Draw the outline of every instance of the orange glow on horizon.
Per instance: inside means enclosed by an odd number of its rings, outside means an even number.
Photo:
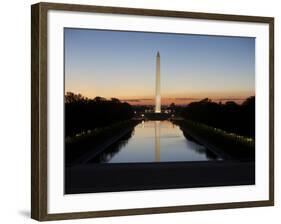
[[[186,105],[193,102],[197,102],[204,99],[204,98],[208,98],[214,102],[220,103],[218,102],[224,103],[228,101],[233,101],[239,104],[243,103],[250,95],[248,97],[242,98],[212,98],[208,97],[200,98],[162,98],[161,100],[161,104],[166,106],[171,104],[173,103],[176,105]],[[122,102],[126,102],[132,105],[153,105],[155,104],[155,100],[152,98],[150,99],[133,99],[123,100],[121,99]]]
[[[255,95],[254,91],[243,91],[245,92],[239,91],[241,92],[229,93],[216,92],[208,93],[200,93],[180,94],[176,94],[172,96],[162,96],[161,99],[161,104],[164,105],[169,105],[173,103],[177,105],[185,105],[190,103],[193,102],[199,101],[203,99],[208,98],[215,102],[219,102],[224,103],[228,101],[233,101],[239,104],[240,104],[246,99],[251,96]],[[85,93],[78,91],[70,91],[66,90],[65,93],[68,92],[72,92],[76,94],[80,93],[82,95],[88,98],[92,98],[92,99],[98,96],[106,98],[106,99],[117,98],[122,102],[126,102],[132,105],[153,105],[155,104],[155,100],[153,95],[139,96],[127,96],[129,97],[123,96],[115,96],[117,95],[109,96],[105,96],[101,94],[99,95],[93,95]]]

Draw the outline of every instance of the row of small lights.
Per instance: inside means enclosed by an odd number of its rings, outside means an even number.
[[[218,128],[209,127],[209,126],[202,124],[194,123],[199,126],[201,125],[205,127],[206,128],[211,128],[215,130],[216,132],[226,134],[224,135],[229,135],[236,138],[244,140],[248,142],[254,142],[254,139],[245,137],[243,136],[238,135],[234,133],[230,133]]]

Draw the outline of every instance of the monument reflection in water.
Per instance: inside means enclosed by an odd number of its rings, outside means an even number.
[[[199,161],[216,160],[221,159],[208,149],[196,142],[192,140],[185,134],[182,131],[178,126],[167,120],[163,121],[144,121],[136,126],[133,131],[107,149],[101,154],[91,160],[91,162],[100,163],[131,163],[154,162]]]

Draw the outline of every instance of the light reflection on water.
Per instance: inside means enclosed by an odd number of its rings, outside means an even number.
[[[217,156],[203,146],[190,139],[187,135],[183,133],[179,126],[175,125],[169,121],[144,121],[135,127],[133,131],[129,133],[120,140],[111,146],[90,162],[105,163],[126,163],[149,162],[197,161],[215,160],[219,159]]]

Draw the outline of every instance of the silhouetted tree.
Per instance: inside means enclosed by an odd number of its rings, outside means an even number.
[[[111,98],[111,101],[116,103],[120,103],[120,100],[116,98]]]
[[[102,97],[98,96],[93,99],[89,99],[84,97],[80,94],[76,94],[68,92],[65,97],[65,130],[66,136],[72,136],[83,131],[92,130],[96,128],[104,127],[112,124],[116,122],[127,120],[132,118],[134,114],[131,106],[127,103],[122,103],[119,99],[115,98],[108,100]]]
[[[256,97],[252,96],[248,98],[240,105],[232,101],[229,101],[224,104],[220,103],[216,103],[207,98],[202,100],[198,102],[193,102],[184,108],[181,114],[184,118],[206,124],[210,126],[222,129],[226,131],[235,133],[246,136],[255,137],[255,98]]]
[[[98,96],[94,98],[94,101],[99,102],[106,101],[106,98],[105,98]]]
[[[88,98],[84,97],[80,94],[75,94],[71,92],[67,92],[65,96],[65,103],[69,103],[82,102],[86,100],[88,100]]]

